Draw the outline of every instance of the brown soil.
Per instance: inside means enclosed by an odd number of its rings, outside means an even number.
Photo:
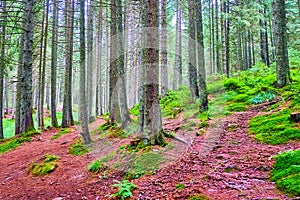
[[[248,123],[251,118],[260,113],[261,108],[253,108],[246,112],[239,112],[223,119],[211,120],[209,128],[204,135],[196,136],[196,127],[186,130],[182,129],[182,124],[194,119],[183,120],[181,116],[172,120],[164,120],[165,129],[175,132],[179,139],[169,139],[176,147],[163,155],[169,159],[167,163],[153,175],[147,175],[133,181],[140,187],[134,193],[134,199],[185,199],[194,194],[202,193],[213,199],[231,200],[236,199],[289,199],[286,195],[280,193],[268,178],[273,162],[272,156],[281,151],[299,148],[299,143],[291,143],[283,145],[274,146],[257,143],[248,133]],[[68,148],[79,135],[79,131],[73,126],[73,131],[55,140],[49,139],[59,130],[53,129],[46,131],[41,135],[34,138],[32,142],[26,143],[14,150],[0,155],[0,198],[5,200],[28,199],[111,199],[110,195],[116,191],[111,185],[115,179],[122,180],[121,174],[114,171],[110,173],[105,178],[87,172],[86,167],[93,160],[109,153],[112,149],[116,149],[122,144],[128,144],[129,140],[110,139],[106,141],[97,139],[97,134],[93,136],[94,141],[100,141],[93,145],[94,151],[82,156],[73,156],[68,153]],[[34,176],[29,173],[30,163],[40,161],[45,154],[54,154],[59,156],[58,167],[53,173],[40,177]],[[90,130],[96,129],[99,124],[104,123],[104,119],[98,119],[90,125]],[[176,189],[177,183],[183,183],[185,187],[180,190]],[[236,130],[231,128],[237,126]]]

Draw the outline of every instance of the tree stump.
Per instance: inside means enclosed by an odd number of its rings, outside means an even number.
[[[300,122],[300,113],[291,113],[290,115],[290,119],[295,122],[298,123],[296,122]]]

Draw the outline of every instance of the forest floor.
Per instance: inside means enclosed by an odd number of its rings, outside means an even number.
[[[199,130],[198,125],[186,130],[182,129],[183,125],[192,121],[198,123],[197,119],[190,118],[185,120],[181,114],[176,119],[163,119],[164,128],[174,132],[179,139],[168,139],[175,147],[163,152],[163,156],[168,159],[162,167],[150,175],[145,175],[133,181],[138,187],[134,192],[134,199],[188,199],[191,195],[203,194],[211,199],[221,200],[246,199],[290,199],[276,188],[275,184],[269,181],[269,174],[274,162],[273,156],[282,151],[299,148],[300,143],[292,142],[286,144],[273,146],[256,142],[253,136],[248,134],[248,123],[252,117],[261,114],[262,106],[251,107],[246,112],[238,112],[226,117],[210,120],[208,128],[204,134],[196,134]],[[6,200],[23,199],[110,199],[112,193],[116,193],[116,189],[112,187],[114,180],[120,180],[124,177],[116,170],[109,171],[105,176],[88,172],[86,168],[93,160],[108,154],[113,150],[119,149],[120,145],[129,144],[131,138],[122,140],[118,138],[99,140],[97,134],[92,135],[95,143],[92,147],[93,151],[81,156],[74,156],[68,153],[69,146],[80,136],[78,128],[72,126],[72,131],[54,140],[50,140],[60,129],[51,129],[44,132],[40,135],[35,136],[31,142],[24,143],[14,150],[0,155],[0,199]],[[30,163],[42,161],[44,154],[54,154],[59,156],[58,167],[55,171],[45,176],[35,176],[29,173]],[[105,123],[104,119],[99,118],[90,125],[90,131],[96,130],[99,125]],[[157,151],[161,150],[157,146]],[[179,189],[178,184],[182,185]]]

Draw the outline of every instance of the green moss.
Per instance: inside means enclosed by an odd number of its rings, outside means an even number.
[[[288,151],[280,154],[275,157],[276,162],[275,163],[273,168],[271,172],[271,180],[275,182],[278,188],[291,195],[300,196],[300,150],[295,150],[297,151]]]
[[[22,134],[18,137],[16,137],[8,139],[2,140],[2,143],[0,143],[0,154],[1,154],[14,149],[18,147],[20,144],[31,141],[31,137],[35,136],[36,135],[41,133],[38,131],[30,131],[27,133]]]
[[[176,186],[177,191],[178,190],[181,190],[185,188],[185,185],[182,183],[178,183]]]
[[[58,156],[54,155],[47,154],[46,156],[45,154],[44,161],[42,163],[38,164],[32,163],[30,169],[30,171],[32,174],[40,176],[48,174],[52,172],[58,167],[57,162],[57,161],[59,158]]]
[[[59,131],[61,132],[59,132],[52,137],[51,136],[51,140],[54,140],[65,134],[70,133],[71,129],[69,128],[64,128]]]
[[[76,139],[74,143],[75,144],[72,144],[69,148],[69,153],[75,156],[83,155],[89,152],[91,150],[85,146],[81,140],[82,139]]]
[[[130,114],[135,116],[139,116],[139,104],[137,104],[132,108],[130,110]]]
[[[103,164],[101,161],[97,160],[94,161],[90,164],[88,165],[87,170],[94,173],[98,173],[102,168]]]
[[[144,153],[137,156],[134,163],[133,169],[126,172],[125,177],[124,175],[125,178],[134,179],[138,178],[143,175],[146,174],[152,173],[160,167],[161,162],[163,162],[163,159],[161,155],[156,153],[150,152],[146,153]]]
[[[286,109],[279,112],[273,114],[267,115],[263,115],[255,117],[251,119],[249,124],[250,128],[249,130],[250,134],[255,134],[256,139],[259,141],[269,144],[279,144],[286,143],[292,140],[300,140],[300,129],[297,128],[297,124],[291,121],[289,115],[290,117],[290,114],[291,110]]]
[[[247,110],[247,106],[243,103],[234,103],[230,104],[226,107],[228,111],[234,112],[238,112],[245,111]]]
[[[196,194],[198,195],[194,195],[188,198],[188,200],[211,200],[209,198],[202,194]]]

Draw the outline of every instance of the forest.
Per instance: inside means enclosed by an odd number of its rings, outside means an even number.
[[[244,199],[269,200],[295,200],[300,198],[300,0],[92,0],[0,0],[0,200],[33,199],[65,200],[70,199],[157,199],[222,200]]]

